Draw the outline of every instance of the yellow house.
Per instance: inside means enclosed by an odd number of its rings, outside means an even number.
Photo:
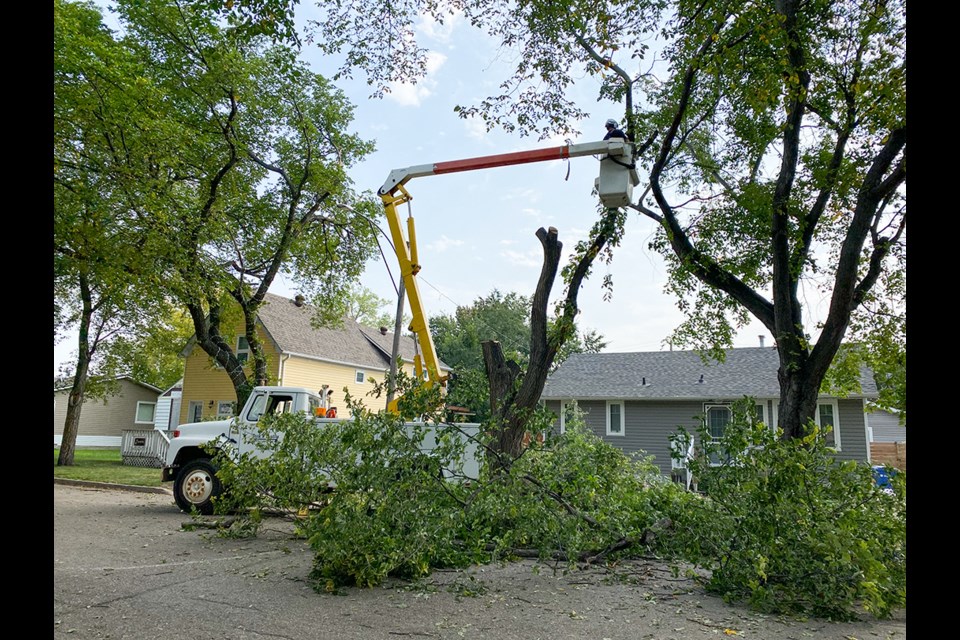
[[[393,332],[363,326],[348,317],[341,328],[315,328],[310,325],[315,309],[300,299],[295,300],[268,293],[264,304],[258,312],[257,331],[267,357],[269,384],[302,387],[317,391],[327,384],[332,391],[331,405],[337,407],[339,417],[350,417],[344,402],[344,390],[373,410],[384,408],[387,399],[368,397],[373,381],[382,382],[389,368],[393,344]],[[191,338],[181,354],[185,359],[180,424],[233,415],[236,394],[228,376]],[[241,318],[233,328],[232,335],[224,330],[241,362],[248,358],[249,350]],[[400,354],[405,372],[413,374],[414,339],[409,336],[401,336]]]

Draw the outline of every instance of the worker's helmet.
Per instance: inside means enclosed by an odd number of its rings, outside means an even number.
[[[617,124],[617,121],[613,119],[608,119],[605,124],[605,126],[611,126],[615,128],[616,128]]]

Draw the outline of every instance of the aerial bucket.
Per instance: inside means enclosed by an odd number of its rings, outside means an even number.
[[[601,159],[599,176],[595,181],[595,186],[603,206],[609,208],[619,208],[629,205],[632,201],[633,187],[639,183],[639,177],[634,165],[632,154],[628,145],[627,154],[617,157],[606,155]]]

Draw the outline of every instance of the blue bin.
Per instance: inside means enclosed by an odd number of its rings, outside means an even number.
[[[878,487],[882,489],[892,489],[891,478],[898,472],[894,469],[877,465],[879,466],[872,466],[874,478]]]

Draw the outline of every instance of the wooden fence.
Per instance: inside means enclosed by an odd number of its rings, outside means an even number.
[[[871,460],[873,465],[882,465],[887,464],[899,470],[906,471],[906,442],[881,443],[875,442],[870,444]]]

